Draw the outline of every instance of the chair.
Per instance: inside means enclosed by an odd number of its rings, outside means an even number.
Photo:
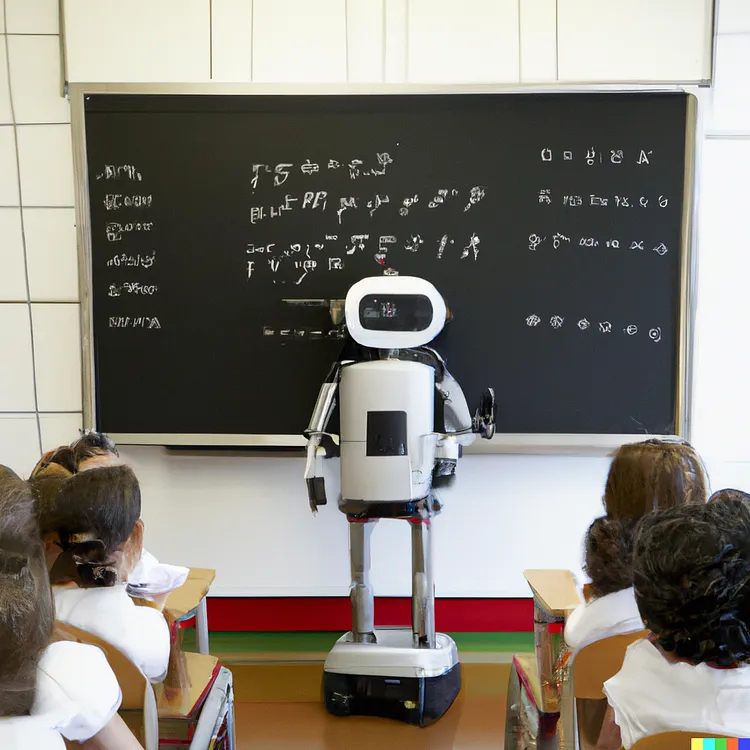
[[[183,689],[171,690],[163,683],[153,686],[138,668],[119,650],[99,637],[59,621],[56,628],[72,640],[98,646],[105,654],[122,690],[123,699],[120,711],[128,725],[141,740],[146,750],[158,750],[160,733],[175,748],[188,747],[192,750],[223,747],[235,750],[233,704],[233,685],[231,672],[220,665],[216,657],[192,653],[183,653],[188,683]],[[225,730],[222,745],[216,744],[223,726]]]
[[[159,740],[157,701],[152,685],[142,671],[118,649],[94,635],[68,624],[56,621],[56,631],[71,641],[97,646],[103,651],[120,685],[122,696],[120,711],[136,712],[141,721],[135,727],[131,721],[128,724],[144,746],[145,750],[158,750]]]
[[[691,732],[672,732],[662,733],[643,738],[637,742],[632,746],[631,750],[691,750],[691,742],[693,738],[723,738],[719,735],[706,734],[700,730]]]
[[[595,747],[598,738],[607,704],[603,689],[603,684],[621,670],[626,651],[630,644],[647,636],[649,631],[642,630],[631,633],[613,636],[596,641],[582,648],[573,656],[569,678],[563,682],[563,691],[561,710],[563,729],[561,733],[566,736],[564,727],[569,727],[570,736],[575,738],[575,747]]]

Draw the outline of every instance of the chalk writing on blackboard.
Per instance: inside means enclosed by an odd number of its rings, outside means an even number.
[[[105,195],[103,202],[107,211],[115,211],[123,208],[149,208],[152,204],[152,195],[136,194],[138,195],[127,195],[110,193]]]
[[[638,331],[638,327],[636,325],[630,324],[632,325],[628,325],[625,329],[623,329],[626,334],[630,336],[636,335]]]
[[[160,323],[158,317],[142,317],[120,316],[109,316],[109,328],[150,329],[148,330],[161,329]]]
[[[602,246],[612,249],[619,249],[621,244],[619,239],[615,238],[604,239],[588,236],[584,236],[574,240],[573,243],[579,247],[590,248],[596,248]],[[547,241],[547,237],[542,237],[533,232],[528,238],[528,246],[530,251],[535,251],[542,246]],[[563,242],[571,243],[571,239],[557,232],[552,238],[552,245],[554,249],[559,249]],[[665,255],[668,251],[668,247],[665,243],[660,242],[651,249],[660,256]],[[632,240],[629,246],[629,250],[645,250],[644,240]]]
[[[604,157],[602,152],[593,146],[586,149],[585,154],[582,158],[588,166],[592,166],[604,163]],[[624,150],[620,149],[609,149],[609,163],[618,165],[626,161],[626,156]],[[653,152],[652,150],[640,150],[637,157],[630,157],[639,165],[649,165]],[[542,162],[554,162],[554,153],[552,149],[548,148],[543,148],[540,152],[540,157]],[[575,161],[574,151],[570,150],[563,150],[563,161]]]
[[[650,339],[656,343],[660,342],[662,338],[661,327],[656,327],[650,329],[648,334]]]
[[[134,232],[150,232],[153,228],[153,222],[131,222],[123,224],[116,222],[108,222],[106,226],[106,236],[108,241],[112,242],[116,242],[122,239],[123,234]]]
[[[109,267],[118,267],[122,266],[129,267],[137,267],[150,268],[155,262],[156,252],[149,255],[135,254],[137,255],[119,254],[108,260],[106,264]]]
[[[551,327],[555,329],[561,329],[564,323],[564,318],[558,315],[551,316],[550,323]]]
[[[580,330],[587,330],[590,326],[590,322],[585,318],[583,318],[578,321],[577,325]]]
[[[119,180],[119,179],[135,181],[142,181],[143,178],[141,173],[134,165],[105,165],[104,170],[96,175],[97,180],[105,179],[106,180]]]
[[[549,318],[549,326],[555,330],[559,330],[563,329],[565,322],[565,317],[556,313]],[[530,328],[538,328],[542,322],[542,318],[538,314],[534,313],[525,318],[525,325]],[[648,330],[648,336],[651,341],[658,343],[662,340],[661,327],[654,327]],[[622,333],[629,337],[636,336],[639,332],[639,327],[635,324],[631,323],[626,325],[622,328]],[[598,322],[598,332],[605,334],[609,334],[613,332],[612,323],[607,320]],[[585,317],[577,320],[576,327],[582,332],[591,329],[591,322]]]
[[[124,294],[130,294],[146,296],[153,296],[158,290],[158,285],[144,285],[139,282],[125,282],[121,284],[110,284],[108,296],[113,297],[118,297]]]

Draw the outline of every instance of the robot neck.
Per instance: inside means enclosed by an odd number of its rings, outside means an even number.
[[[400,359],[400,349],[379,349],[378,351],[380,359]]]

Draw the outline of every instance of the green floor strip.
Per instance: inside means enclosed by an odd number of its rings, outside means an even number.
[[[218,656],[225,654],[282,652],[295,653],[328,652],[341,634],[328,632],[276,632],[272,633],[242,632],[217,632],[210,634],[210,644],[211,652]],[[533,651],[534,633],[451,633],[460,651],[475,652],[508,652]],[[184,630],[184,649],[190,651],[195,651],[195,631],[191,628]]]

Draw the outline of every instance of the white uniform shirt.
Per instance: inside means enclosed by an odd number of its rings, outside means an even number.
[[[635,632],[645,628],[638,611],[633,587],[580,604],[571,614],[566,621],[564,633],[565,642],[570,648],[579,649],[598,640],[612,636]]]
[[[40,659],[35,700],[30,716],[0,718],[0,748],[6,750],[65,750],[63,736],[74,742],[84,742],[98,734],[111,720],[119,708],[121,701],[120,687],[103,653],[97,647],[65,641],[50,644]]]
[[[649,640],[641,640],[629,646],[621,671],[605,683],[604,692],[614,711],[616,724],[620,727],[623,747],[629,748],[643,737],[662,732],[677,731],[694,731],[698,737],[708,734],[737,737],[750,737],[750,665],[732,669],[715,669],[704,664],[696,665],[669,662]]]
[[[63,586],[53,586],[56,616],[61,621],[97,636],[117,648],[139,667],[152,682],[163,681],[168,666],[170,647],[170,634],[164,615],[155,608],[136,605],[127,592],[124,584],[116,584],[111,587],[82,588]]]

